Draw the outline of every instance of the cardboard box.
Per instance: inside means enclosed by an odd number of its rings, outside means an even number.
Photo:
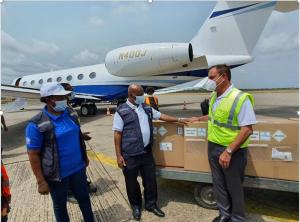
[[[155,161],[157,166],[174,167],[184,167],[184,149],[183,124],[177,123],[168,123],[161,121],[153,121],[154,129],[154,133],[153,131],[154,136],[153,153]]]
[[[256,146],[252,147],[251,144],[248,149],[248,160],[246,170],[246,175],[260,177],[273,178],[278,179],[299,181],[299,168],[298,170],[299,162],[299,147],[298,143],[293,145],[283,145],[279,146],[271,145],[265,147],[261,146]]]
[[[298,121],[286,119],[272,118],[267,118],[263,119],[258,119],[258,123],[257,124],[253,126],[253,133],[250,137],[250,143],[253,144],[280,145],[281,144],[299,144],[299,131],[298,127],[299,127]]]
[[[186,170],[204,172],[210,172],[210,168],[208,160],[207,145],[207,122],[199,122],[195,123],[190,123],[185,125],[184,130],[184,169]]]
[[[299,157],[298,128],[298,121],[282,119],[269,119],[263,119],[259,120],[258,124],[253,127],[254,131],[258,131],[257,136],[251,139],[248,149],[248,163],[246,169],[246,175],[260,177],[299,181],[298,161]],[[207,122],[199,122],[185,125],[184,148],[184,169],[186,170],[202,172],[210,172],[207,148]],[[267,132],[268,136],[261,132]]]

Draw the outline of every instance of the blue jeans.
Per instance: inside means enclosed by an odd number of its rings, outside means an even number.
[[[88,190],[85,167],[77,172],[69,176],[62,179],[61,182],[52,181],[48,181],[50,192],[52,198],[55,217],[57,222],[68,222],[70,221],[66,206],[67,200],[67,195],[69,186],[79,205],[81,211],[85,222],[93,222],[94,220],[91,204],[88,192]]]

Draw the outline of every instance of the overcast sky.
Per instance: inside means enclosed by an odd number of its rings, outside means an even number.
[[[127,45],[143,43],[164,42],[189,42],[196,33],[212,10],[216,2],[203,1],[195,2],[164,2],[154,1],[152,4],[145,2],[19,2],[3,1],[2,6],[2,83],[10,83],[18,76],[95,64],[103,63],[106,53],[115,48]],[[239,88],[274,88],[297,87],[299,82],[298,69],[298,26],[298,11],[287,13],[273,12],[253,53],[254,59],[252,63],[233,69],[233,81]]]

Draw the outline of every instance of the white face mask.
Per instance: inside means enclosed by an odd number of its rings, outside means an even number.
[[[57,112],[63,112],[67,107],[67,100],[63,100],[61,101],[55,101],[55,107],[52,108]]]
[[[207,80],[206,82],[203,86],[203,88],[209,91],[215,91],[218,85],[219,86],[224,80],[217,85],[216,82],[223,74],[219,76],[215,81],[210,79],[209,80],[207,76]]]
[[[144,95],[140,96],[135,96],[136,98],[135,103],[138,105],[142,104],[142,102],[143,104],[145,99]]]

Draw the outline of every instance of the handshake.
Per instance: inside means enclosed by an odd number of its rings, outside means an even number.
[[[176,122],[183,123],[190,123],[202,121],[208,121],[208,117],[207,115],[205,116],[196,117],[184,118],[178,118],[178,121]]]

